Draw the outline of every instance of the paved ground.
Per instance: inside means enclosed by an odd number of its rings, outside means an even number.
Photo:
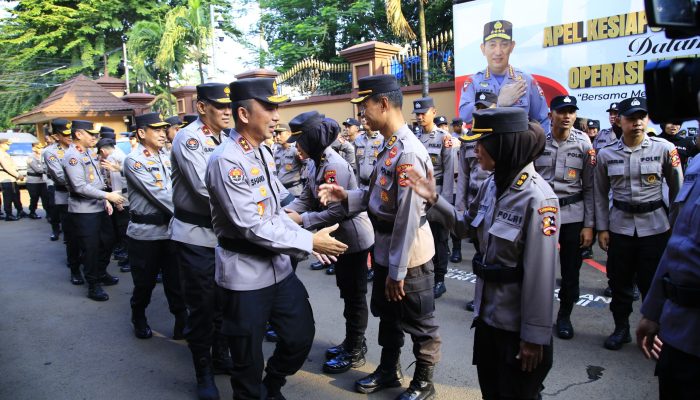
[[[134,399],[195,399],[192,367],[189,352],[184,342],[170,340],[173,318],[168,312],[162,289],[158,286],[148,313],[149,323],[157,334],[150,340],[139,340],[132,336],[128,303],[132,285],[130,275],[119,273],[114,262],[108,270],[121,278],[120,284],[106,289],[112,298],[106,303],[97,303],[85,298],[86,287],[70,285],[61,242],[48,241],[49,227],[44,219],[36,221],[24,219],[18,222],[0,221],[0,301],[3,317],[0,321],[0,399]],[[577,336],[571,341],[554,340],[554,366],[545,382],[544,398],[569,399],[657,399],[657,383],[653,375],[653,363],[646,361],[634,345],[626,345],[619,353],[602,349],[602,342],[612,327],[612,320],[601,290],[605,285],[604,274],[585,264],[582,270],[582,298],[573,315]],[[369,349],[367,366],[341,375],[330,376],[319,373],[324,349],[342,339],[343,320],[340,301],[333,277],[308,269],[308,263],[301,263],[298,272],[309,291],[317,323],[317,332],[314,347],[302,371],[291,378],[283,393],[290,399],[391,399],[399,393],[399,388],[368,396],[352,393],[353,380],[374,370],[379,360],[379,349],[376,343],[378,320],[371,317],[367,334]],[[469,328],[472,315],[464,310],[465,300],[473,294],[474,284],[466,261],[452,266],[447,282],[448,292],[437,302],[437,315],[443,339],[443,359],[436,372],[439,399],[480,399],[475,367],[471,365],[473,333]],[[230,384],[225,376],[217,376],[217,384],[224,399],[231,398]],[[408,337],[401,363],[412,375],[410,341]],[[595,366],[603,369],[600,379],[591,379],[588,370],[595,376]],[[265,344],[265,353],[270,354],[274,345]],[[636,312],[631,322],[636,326],[639,316]]]

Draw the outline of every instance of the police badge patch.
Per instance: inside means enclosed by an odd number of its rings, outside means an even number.
[[[197,150],[199,147],[199,142],[197,139],[193,138],[189,138],[186,142],[185,144],[188,149],[191,150]]]
[[[238,168],[234,167],[229,170],[228,174],[230,181],[234,184],[239,184],[243,182],[244,178],[244,174],[242,170]]]

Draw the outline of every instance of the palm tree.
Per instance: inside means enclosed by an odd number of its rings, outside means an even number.
[[[385,0],[387,18],[392,31],[398,36],[410,40],[415,40],[416,36],[407,21],[401,9],[401,0]],[[422,93],[423,98],[429,96],[429,69],[427,55],[427,44],[425,22],[425,16],[424,5],[428,0],[417,0],[418,5],[419,29],[419,35],[421,54]]]

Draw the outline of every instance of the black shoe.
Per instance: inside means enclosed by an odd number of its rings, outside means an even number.
[[[107,301],[109,298],[108,294],[103,290],[101,285],[99,284],[91,284],[89,285],[88,294],[88,298],[89,298],[96,301]]]
[[[50,237],[50,240],[53,241],[58,241],[59,239],[59,234],[57,233],[52,233]]]
[[[162,273],[158,273],[156,277],[156,283],[162,283]]]
[[[132,317],[132,322],[134,329],[134,334],[136,338],[143,339],[148,339],[152,337],[152,331],[145,317]]]
[[[330,264],[326,270],[326,274],[329,275],[334,275],[335,273],[335,264]]]
[[[462,261],[462,257],[461,250],[457,249],[453,249],[449,259],[451,263],[452,262],[455,263],[460,262]]]
[[[325,353],[326,360],[330,360],[338,356],[345,351],[345,344],[348,340],[346,338],[341,344],[328,348]],[[365,337],[363,338],[361,348],[363,355],[367,353],[368,350]]]
[[[570,316],[557,316],[556,327],[557,336],[562,339],[568,340],[573,338],[574,334],[574,329],[570,320]]]
[[[592,259],[594,258],[594,254],[591,247],[589,247],[582,251],[582,258],[585,259]]]
[[[286,400],[286,399],[281,393],[277,393],[273,395],[269,394],[267,395],[266,400]]]
[[[184,340],[184,329],[186,324],[187,316],[187,311],[182,311],[184,312],[179,313],[175,316],[175,320],[172,339],[175,340]]]
[[[217,333],[212,348],[212,367],[214,375],[220,375],[224,374],[231,375],[233,371],[233,362],[230,353],[228,342],[226,337]]]
[[[605,340],[604,345],[605,348],[611,350],[618,350],[622,348],[623,344],[631,342],[631,337],[630,333],[629,326],[620,326],[615,328],[614,332]]]
[[[364,366],[366,362],[364,354],[360,348],[352,352],[343,352],[338,356],[327,361],[323,365],[323,371],[332,374],[337,374],[345,372],[353,368],[358,368]]]
[[[119,280],[119,278],[111,275],[107,273],[105,273],[105,275],[100,279],[100,283],[104,286],[112,286],[118,284]]]
[[[214,375],[212,371],[212,366],[211,355],[207,353],[200,356],[193,354],[196,374],[197,386],[197,395],[199,400],[218,400],[220,399],[218,390],[215,384]]]
[[[635,285],[633,289],[633,301],[637,301],[640,300],[641,296],[640,292],[637,286]]]
[[[609,286],[603,291],[604,296],[608,297],[612,297],[612,290],[610,286]]]
[[[368,282],[372,282],[375,274],[373,269],[368,269],[367,274],[367,280]]]
[[[320,262],[320,261],[316,261],[318,262],[315,262],[310,265],[310,269],[315,271],[324,269],[328,266],[327,265]]]
[[[36,215],[38,214],[32,213],[31,213],[27,216],[31,219],[40,219],[43,217]]]
[[[466,307],[465,307],[467,311],[474,312],[475,309],[474,305],[474,301],[472,300],[466,304]]]
[[[130,265],[127,263],[123,264],[125,265],[121,265],[119,266],[120,272],[127,273],[131,271]]]
[[[9,214],[5,216],[5,221],[17,221],[20,219],[12,215]]]
[[[433,290],[434,292],[434,298],[436,299],[442,296],[447,291],[444,282],[435,282]]]
[[[270,327],[269,327],[265,334],[265,340],[268,342],[278,342],[279,340],[279,338],[275,330]]]
[[[355,388],[357,392],[367,394],[379,391],[387,388],[400,387],[402,384],[403,375],[401,371],[400,365],[397,364],[394,368],[386,369],[382,369],[381,365],[372,373],[360,379],[355,382]]]
[[[85,282],[83,278],[81,273],[80,272],[72,273],[74,272],[71,273],[70,282],[74,285],[83,285]]]
[[[18,218],[24,218],[30,216],[27,213],[22,210],[23,211],[18,212]]]
[[[395,400],[427,400],[435,397],[436,393],[432,380],[433,376],[434,366],[423,364],[416,364],[416,369],[414,373],[414,377],[406,391],[397,396]]]

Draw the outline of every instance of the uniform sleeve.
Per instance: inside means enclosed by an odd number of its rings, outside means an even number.
[[[584,203],[584,228],[595,228],[595,209],[594,186],[594,177],[597,160],[595,151],[589,142],[584,142],[583,146],[584,154],[584,164],[582,174],[582,184]]]
[[[177,149],[173,148],[172,155],[175,158],[180,171],[184,179],[193,190],[202,197],[198,201],[208,202],[209,195],[204,182],[204,178],[207,162],[207,158],[203,149],[202,143],[193,135],[189,135],[178,139],[174,145]]]
[[[474,84],[472,77],[468,77],[464,84],[467,86],[463,86],[461,93],[459,108],[459,114],[465,123],[472,123],[472,115],[474,108],[475,91]]]
[[[530,80],[528,89],[529,97],[529,116],[531,119],[539,122],[543,128],[545,132],[549,131],[551,122],[548,116],[549,109],[542,90],[534,77],[529,76]]]
[[[127,181],[128,191],[129,197],[133,196],[136,192],[148,199],[150,203],[156,207],[161,211],[172,216],[174,208],[172,197],[172,192],[167,189],[162,181],[157,180],[151,173],[147,171],[143,163],[131,157],[127,157],[124,163],[124,171]]]
[[[607,166],[603,157],[597,157],[596,165],[594,171],[594,182],[595,226],[597,231],[607,231],[609,228],[609,199],[610,183],[607,171]]]
[[[520,336],[522,341],[542,345],[550,345],[552,336],[553,296],[555,281],[555,275],[559,262],[559,255],[557,250],[560,222],[559,205],[557,199],[546,199],[541,201],[534,202],[529,210],[525,235],[523,257],[523,267],[524,271],[521,295],[521,323]],[[556,227],[553,234],[551,228],[552,224]]]
[[[344,207],[338,202],[328,203],[327,208],[321,211],[311,211],[307,212],[302,215],[303,227],[310,230],[326,227],[342,221],[347,218],[348,214],[345,211]],[[349,187],[350,180],[354,178],[353,173],[349,165],[333,164],[329,164],[325,166],[323,173],[325,183],[334,183],[345,188]]]
[[[667,251],[666,249],[656,270],[655,275],[652,281],[648,292],[644,299],[640,312],[645,318],[658,323],[660,319],[666,299],[663,289],[663,278],[667,272],[667,264],[665,261]]]
[[[19,178],[19,174],[12,159],[11,158],[7,153],[4,153],[0,159],[0,166],[2,166],[2,169],[11,176],[16,179]]]
[[[452,145],[451,135],[445,133],[443,137],[442,155],[443,169],[443,183],[441,195],[445,197],[451,203],[453,202],[454,192],[454,151]]]
[[[44,160],[47,167],[47,172],[50,177],[56,185],[65,185],[66,183],[64,171],[60,160],[55,155],[45,151],[43,154]]]
[[[680,157],[677,150],[674,145],[670,144],[664,153],[663,162],[663,174],[669,188],[669,200],[672,208],[677,206],[674,201],[683,182],[683,175]]]
[[[67,180],[70,185],[72,191],[80,195],[90,198],[104,200],[106,196],[107,192],[98,189],[88,183],[85,178],[85,172],[83,162],[73,154],[69,156],[67,155],[63,160],[66,177]]]
[[[30,172],[40,174],[44,173],[43,167],[41,162],[42,161],[33,157],[32,157],[28,164],[27,163],[28,171]]]
[[[299,197],[286,207],[296,212],[301,214],[314,209],[316,203],[315,201],[315,197],[310,186],[308,176],[304,183],[303,188]],[[307,176],[311,172],[315,171],[315,167],[311,163],[311,168],[307,163],[307,167],[305,173]]]
[[[342,145],[343,151],[344,149],[343,156],[344,158],[351,166],[356,164],[355,156],[355,151],[353,145],[351,144],[347,141],[345,141]]]

